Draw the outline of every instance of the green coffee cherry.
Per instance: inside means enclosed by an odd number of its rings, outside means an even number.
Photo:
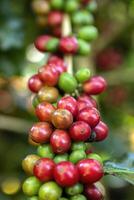
[[[30,177],[25,180],[22,187],[24,194],[26,194],[28,196],[33,196],[38,194],[39,189],[41,185],[41,183],[37,178],[33,176],[34,177]]]
[[[81,160],[86,158],[86,154],[85,151],[81,150],[76,150],[72,152],[69,157],[69,161],[75,164],[76,163]]]
[[[31,197],[27,198],[27,200],[38,200],[40,199],[36,196]]]
[[[46,50],[50,52],[54,52],[58,49],[59,43],[59,39],[55,38],[53,38],[49,40],[46,45]]]
[[[85,40],[90,41],[91,41],[96,39],[98,35],[98,31],[97,28],[91,25],[92,26],[86,26],[80,29],[78,33],[78,37]]]
[[[83,195],[79,194],[77,195],[76,195],[70,198],[70,200],[87,200],[87,198]]]
[[[75,23],[73,24],[78,26],[85,25],[89,25],[93,23],[94,22],[93,15],[89,13],[90,12],[83,10],[85,11],[81,10],[81,12],[75,12],[72,16],[72,22]]]
[[[79,183],[75,184],[75,185],[71,187],[67,187],[65,190],[65,191],[68,195],[73,196],[79,194],[81,194],[83,191],[83,185]]]
[[[54,162],[57,163],[61,162],[62,161],[68,161],[68,154],[62,154],[60,155],[56,155],[54,158]]]
[[[89,3],[86,7],[87,10],[91,12],[95,12],[97,9],[97,2],[96,1],[93,1],[89,2]]]
[[[32,102],[33,107],[36,108],[40,102],[39,103],[38,96],[37,95],[33,97]]]
[[[51,0],[50,3],[52,8],[56,10],[62,10],[64,6],[64,0]]]
[[[37,149],[37,154],[41,157],[48,158],[52,158],[50,159],[54,158],[54,154],[50,145],[48,144],[43,144],[45,145],[40,145]]]
[[[98,161],[102,164],[103,164],[102,158],[97,154],[93,153],[90,154],[89,155],[88,153],[87,158],[92,159],[94,159]]]
[[[81,55],[87,55],[91,52],[91,48],[90,44],[81,39],[78,39],[78,46],[79,44],[78,53]]]
[[[87,68],[82,68],[76,72],[75,76],[78,82],[81,83],[85,82],[86,81],[90,78],[91,73],[89,69]]]
[[[66,72],[64,73],[63,73],[60,75],[59,82],[58,84],[60,89],[67,93],[71,93],[74,92],[77,87],[77,82],[74,76]]]
[[[76,1],[75,1],[70,0],[66,1],[65,7],[65,11],[71,13],[69,12],[73,12],[77,10],[78,10],[79,6],[79,3]]]
[[[84,150],[85,152],[86,148],[86,144],[83,142],[74,142],[71,147],[72,152],[73,151],[78,150]]]

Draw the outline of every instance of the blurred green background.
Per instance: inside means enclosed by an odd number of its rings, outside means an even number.
[[[20,188],[20,185],[25,176],[21,168],[21,161],[25,156],[31,152],[36,152],[35,148],[30,146],[27,141],[28,130],[32,123],[37,120],[34,115],[34,111],[30,103],[30,95],[26,84],[28,77],[37,71],[37,69],[42,63],[45,57],[33,48],[33,42],[37,35],[45,32],[45,28],[41,25],[37,15],[33,12],[31,7],[32,1],[26,0],[1,0],[0,11],[0,139],[0,200],[25,200]],[[99,30],[100,34],[98,39],[94,42],[92,55],[88,58],[97,74],[104,76],[108,82],[108,88],[106,92],[99,97],[99,103],[102,116],[104,120],[110,126],[110,135],[108,139],[102,143],[93,145],[94,150],[104,157],[105,160],[110,159],[113,161],[123,162],[129,167],[134,167],[134,106],[134,0],[98,0],[98,7],[95,13],[95,23]],[[126,182],[119,179],[108,176],[103,181],[107,189],[107,200],[134,200],[134,188]]]

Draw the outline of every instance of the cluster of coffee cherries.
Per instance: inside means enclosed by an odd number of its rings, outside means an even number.
[[[36,122],[29,131],[29,142],[37,146],[37,154],[28,155],[22,162],[23,169],[31,176],[25,180],[23,184],[23,190],[26,195],[29,196],[29,200],[102,200],[103,198],[102,190],[100,189],[98,181],[104,176],[102,160],[101,157],[97,154],[92,153],[90,143],[104,140],[108,134],[108,127],[101,119],[100,114],[97,108],[97,104],[95,100],[91,95],[96,95],[102,93],[106,88],[106,81],[100,76],[91,76],[90,70],[87,68],[82,68],[73,75],[68,73],[66,64],[62,58],[56,55],[54,55],[49,58],[47,63],[43,67],[39,68],[38,74],[33,75],[29,80],[28,85],[30,90],[35,93],[33,104],[35,108],[35,113],[40,122]]]

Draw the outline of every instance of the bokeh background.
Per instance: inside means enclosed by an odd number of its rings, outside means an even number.
[[[38,67],[44,63],[45,55],[36,51],[33,46],[33,42],[37,35],[45,32],[41,17],[33,12],[32,7],[32,1],[26,0],[1,0],[0,3],[0,200],[25,200],[20,188],[21,183],[25,176],[21,168],[21,160],[28,154],[36,150],[27,143],[28,130],[32,123],[37,120],[34,115],[33,109],[31,105],[31,95],[27,88],[27,81],[28,77],[36,72]],[[106,121],[110,128],[110,135],[108,139],[100,144],[94,145],[93,148],[97,152],[106,160],[110,159],[122,163],[129,167],[134,167],[134,91],[134,0],[102,0],[98,2],[98,7],[94,14],[95,19],[95,23],[99,30],[100,34],[98,39],[94,42],[93,47],[92,55],[88,58],[97,74],[104,76],[108,82],[108,88],[106,92],[99,97],[99,102],[100,108],[104,121]],[[117,178],[107,176],[103,181],[107,189],[107,200],[134,200],[134,188],[126,182]]]

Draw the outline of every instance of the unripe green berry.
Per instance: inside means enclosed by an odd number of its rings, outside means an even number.
[[[70,200],[87,200],[87,198],[83,195],[79,194],[77,195],[76,195],[70,198]]]
[[[76,72],[75,76],[78,82],[81,83],[85,82],[86,81],[90,78],[91,73],[89,69],[87,68],[82,68]]]
[[[74,24],[75,25],[88,25],[92,24],[94,20],[92,14],[91,14],[87,11],[83,10],[85,11],[82,10],[81,12],[75,12],[72,16],[72,21]]]
[[[56,155],[54,158],[54,162],[57,163],[61,162],[62,161],[68,161],[68,154],[62,154],[60,155]]]
[[[80,29],[78,33],[78,37],[85,40],[89,41],[94,40],[96,39],[98,35],[98,31],[97,28],[91,25],[92,26],[86,26]]]
[[[86,158],[86,154],[85,151],[81,150],[76,150],[72,152],[69,157],[69,161],[75,164],[76,163],[81,160]]]
[[[72,152],[73,151],[78,150],[84,150],[85,152],[86,148],[86,144],[83,142],[74,142],[71,147]]]
[[[83,185],[79,183],[75,184],[75,185],[71,187],[67,187],[65,190],[66,193],[71,196],[77,195],[82,193],[83,191]]]
[[[88,153],[87,158],[96,160],[100,162],[102,165],[103,163],[102,159],[98,154],[92,153],[90,154],[89,155]]]
[[[49,40],[46,45],[46,50],[51,52],[55,52],[58,48],[59,44],[59,39],[55,38],[53,38]]]
[[[81,55],[87,55],[91,52],[91,48],[90,44],[81,39],[78,39],[78,46],[79,44],[78,53]]]
[[[66,1],[65,7],[65,11],[69,12],[73,12],[77,10],[79,7],[79,3],[76,1],[75,1],[70,0]]]
[[[48,144],[43,144],[45,145],[40,145],[37,149],[37,154],[41,157],[47,158],[51,158],[51,160],[54,156],[54,154],[50,145]]]
[[[51,0],[50,3],[52,8],[56,10],[62,10],[64,6],[64,0]]]

